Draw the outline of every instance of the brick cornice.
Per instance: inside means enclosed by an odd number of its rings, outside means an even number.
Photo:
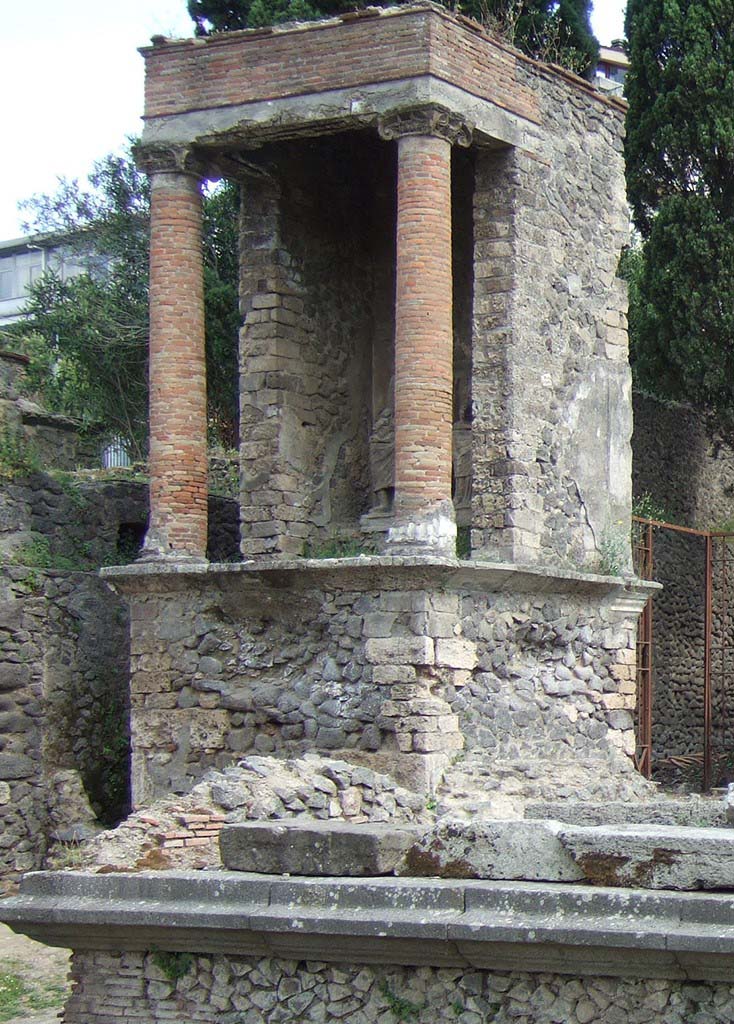
[[[380,117],[378,121],[378,130],[381,138],[388,141],[408,135],[418,135],[442,138],[454,145],[466,147],[472,145],[473,125],[457,114],[436,104],[430,104],[391,112]]]

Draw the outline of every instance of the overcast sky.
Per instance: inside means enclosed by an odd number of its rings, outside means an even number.
[[[139,133],[143,99],[143,62],[136,49],[157,33],[181,38],[193,34],[184,0],[37,0],[4,5],[0,35],[0,87],[5,97],[2,120],[4,146],[0,163],[0,239],[14,238],[22,233],[18,201],[39,192],[53,192],[58,176],[85,178],[94,160],[120,148],[126,136]],[[622,35],[624,0],[596,0],[592,21],[595,34],[603,44]]]

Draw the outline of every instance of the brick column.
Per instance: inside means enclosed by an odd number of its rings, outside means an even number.
[[[391,553],[426,553],[455,556],[456,529],[451,493],[453,354],[451,208],[451,145],[470,145],[471,131],[461,119],[443,109],[431,106],[391,114],[382,119],[378,128],[383,139],[398,139],[398,158],[395,327],[395,521],[387,536]]]
[[[189,153],[142,151],[137,154],[139,163],[151,174],[150,318],[149,367],[150,407],[150,520],[143,552],[143,559],[205,560],[207,540],[207,424],[203,287],[201,174],[192,164]]]

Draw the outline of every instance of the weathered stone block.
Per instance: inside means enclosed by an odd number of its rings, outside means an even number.
[[[575,881],[583,878],[583,873],[557,838],[562,827],[558,822],[495,821],[471,823],[460,821],[444,821],[422,837],[407,853],[400,874],[436,876],[445,878],[520,879],[531,881]]]
[[[424,832],[424,826],[352,824],[342,822],[276,823],[254,822],[225,826],[219,838],[223,864],[228,869],[275,874],[330,876],[375,876],[391,874],[407,850]]]
[[[473,642],[463,638],[455,638],[451,639],[439,638],[436,642],[436,665],[458,669],[471,670],[476,666],[477,662],[476,646]]]
[[[706,890],[734,888],[734,832],[727,829],[650,825],[617,825],[592,827],[564,827],[558,832],[559,840],[589,881],[596,885],[659,889]]]
[[[421,636],[419,637],[405,637],[385,639],[381,638],[372,638],[367,640],[365,646],[365,653],[368,661],[376,665],[432,665],[434,661],[434,647],[433,640],[429,637]]]

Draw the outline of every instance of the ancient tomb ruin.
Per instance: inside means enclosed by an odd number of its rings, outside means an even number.
[[[426,5],[353,15],[306,27],[222,34],[205,40],[155,41],[146,51],[146,124],[138,155],[152,182],[151,513],[146,563],[108,574],[132,605],[133,799],[186,790],[207,770],[246,752],[340,751],[428,792],[461,749],[481,748],[496,759],[586,759],[597,781],[629,770],[634,749],[634,628],[644,591],[629,580],[630,412],[624,289],[614,274],[627,231],[621,148],[623,109],[570,75],[534,64],[465,20]],[[200,210],[201,180],[221,174],[242,182],[241,301],[242,565],[206,565],[206,435]],[[302,559],[347,541],[367,552],[348,559]],[[456,561],[457,526],[470,552]]]
[[[154,43],[146,50],[146,120],[138,157],[152,182],[151,351],[151,518],[142,562],[104,572],[130,605],[132,789],[138,807],[193,786],[247,754],[249,765],[317,753],[340,759],[330,772],[363,780],[388,772],[428,810],[438,793],[461,812],[460,785],[498,791],[483,807],[485,817],[523,817],[529,776],[534,796],[603,802],[645,794],[634,769],[635,621],[651,587],[632,577],[629,551],[631,414],[624,289],[614,274],[627,231],[621,144],[624,108],[562,70],[535,64],[462,17],[425,4],[351,14],[325,22]],[[450,833],[469,849],[511,851],[478,870],[465,850],[451,860],[451,881],[422,879],[433,839],[410,860],[383,880],[274,880],[251,859],[225,858],[226,873],[128,876],[40,875],[3,917],[49,942],[74,943],[77,987],[66,1011],[67,1024],[116,1021],[297,1021],[406,1019],[483,1021],[490,1012],[541,1020],[600,1021],[609,1007],[624,1017],[640,1000],[683,1009],[669,1021],[691,1019],[680,979],[698,978],[700,1000],[719,1007],[728,972],[715,928],[696,893],[653,898],[629,891],[629,873],[592,874],[582,838],[539,822],[501,822],[501,840]],[[241,181],[241,517],[243,562],[206,562],[206,426],[201,249],[201,182],[219,175]],[[642,817],[638,884],[661,884]],[[600,856],[607,865],[621,856],[615,836]],[[590,899],[586,882],[623,887]],[[384,840],[365,824],[364,849]]]

